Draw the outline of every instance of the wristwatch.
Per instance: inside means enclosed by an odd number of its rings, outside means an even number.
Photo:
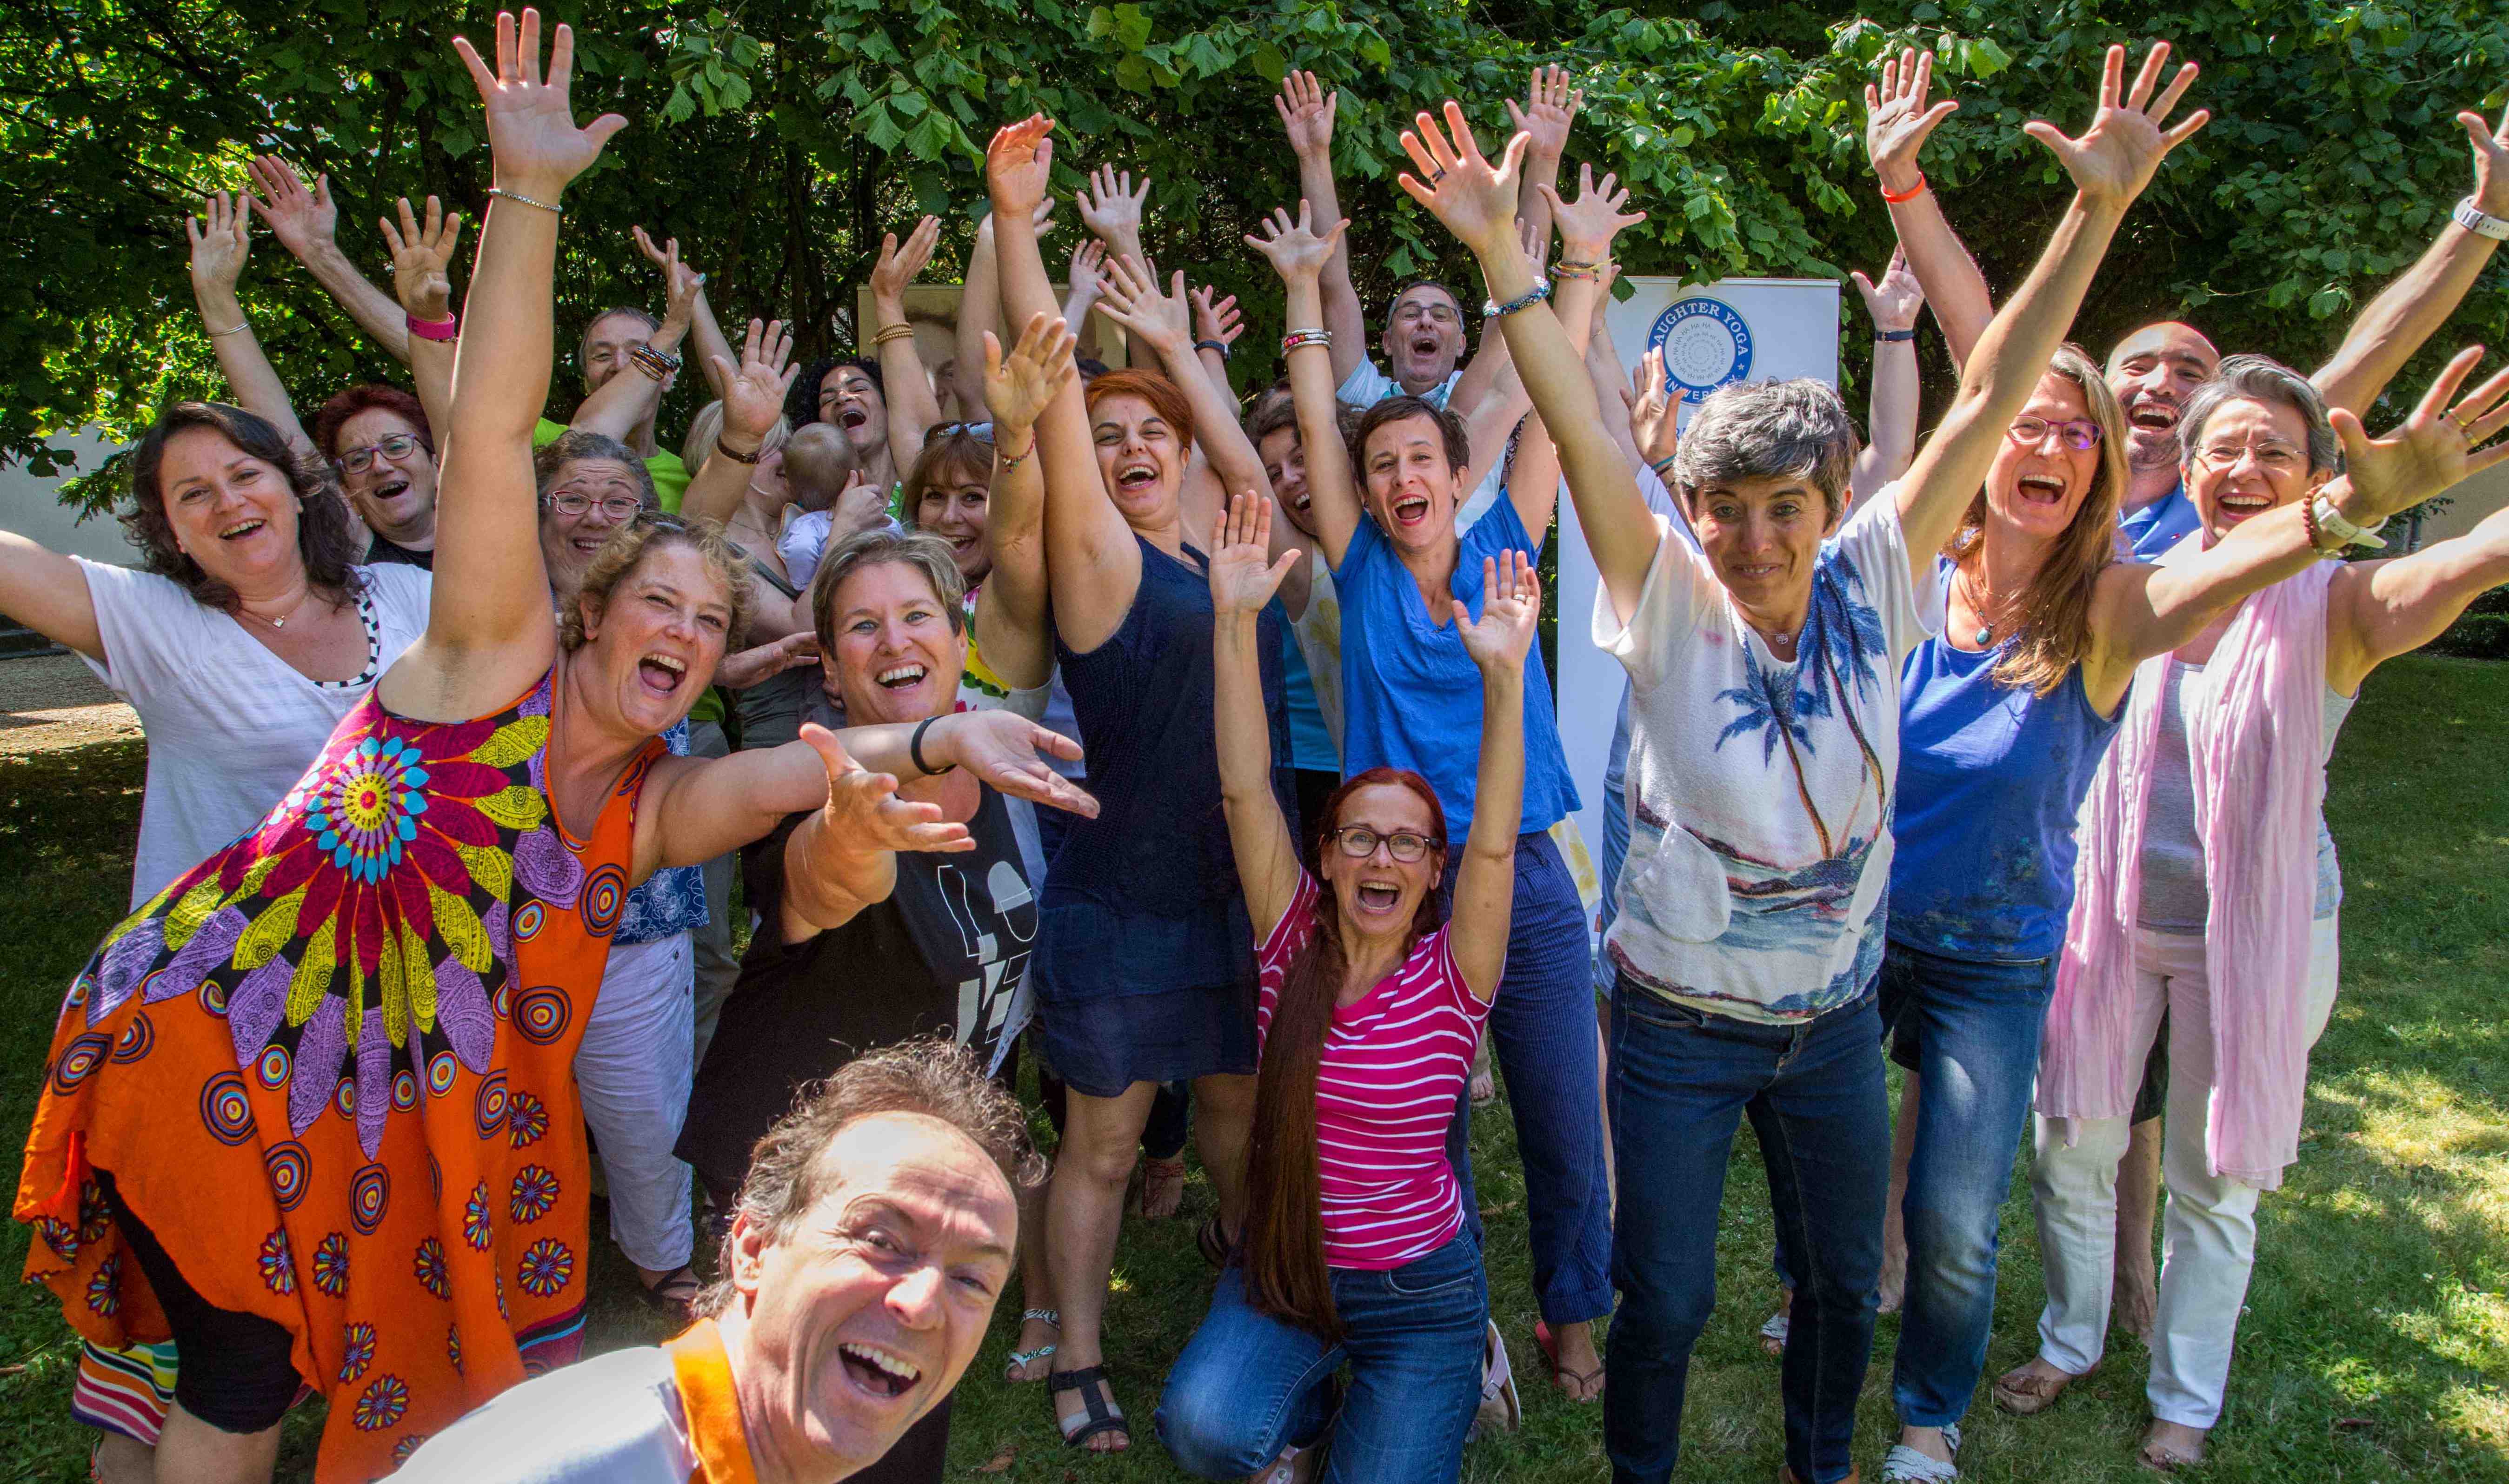
[[[2316,527],[2337,543],[2338,547],[2351,545],[2382,549],[2386,543],[2374,533],[2386,523],[2382,520],[2368,528],[2358,526],[2344,517],[2324,494],[2312,495],[2311,513]]]
[[[2457,224],[2478,235],[2495,241],[2509,240],[2509,219],[2491,215],[2481,210],[2476,204],[2475,198],[2469,195],[2458,202],[2453,210],[2453,218]]]

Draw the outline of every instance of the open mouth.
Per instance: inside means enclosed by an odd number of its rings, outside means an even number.
[[[639,659],[638,669],[641,682],[650,689],[666,696],[674,693],[686,677],[686,663],[674,656],[658,654],[649,654]]]
[[[875,678],[877,684],[891,690],[905,690],[918,685],[925,679],[928,672],[925,666],[917,662],[889,668],[879,673]]]
[[[1401,894],[1398,886],[1382,882],[1363,881],[1358,885],[1356,893],[1358,904],[1363,910],[1373,913],[1391,912],[1399,902]]]
[[[1301,489],[1291,496],[1291,508],[1303,514],[1310,508],[1311,497],[1305,490]]]
[[[1406,527],[1416,526],[1426,519],[1429,509],[1429,501],[1425,496],[1411,495],[1397,500],[1392,506],[1392,514],[1398,524]]]
[[[2018,478],[2016,492],[2022,502],[2054,506],[2061,504],[2065,496],[2065,484],[2060,478],[2044,475],[2025,475]]]
[[[2226,493],[2217,498],[2217,508],[2225,514],[2243,519],[2272,509],[2276,502],[2271,494],[2236,493]]]
[[[411,482],[405,478],[388,481],[378,486],[369,497],[378,503],[387,504],[408,493],[411,488]]]
[[[2180,421],[2178,408],[2153,400],[2140,400],[2128,414],[2128,421],[2133,427],[2140,430],[2166,431],[2174,430]]]
[[[1154,465],[1143,464],[1122,465],[1116,470],[1115,479],[1118,491],[1131,494],[1146,491],[1157,482],[1157,471]]]
[[[856,1342],[846,1342],[839,1346],[839,1354],[846,1374],[861,1388],[877,1395],[893,1398],[902,1395],[918,1382],[921,1376],[920,1369],[905,1359],[880,1348]]]
[[[221,540],[241,540],[258,533],[267,523],[259,518],[248,518],[222,529],[218,534]]]
[[[1442,347],[1439,338],[1433,335],[1417,335],[1410,342],[1410,351],[1416,357],[1424,360],[1435,358],[1441,352]]]
[[[848,432],[859,429],[867,425],[870,420],[866,410],[858,406],[846,406],[840,410],[838,422]]]

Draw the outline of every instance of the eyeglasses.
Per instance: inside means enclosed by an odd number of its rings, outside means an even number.
[[[406,458],[419,446],[419,440],[410,434],[394,434],[387,437],[372,445],[349,450],[333,461],[336,467],[346,474],[360,474],[370,468],[377,455],[395,463]]]
[[[2057,424],[2035,417],[2026,416],[2013,420],[2007,430],[2007,436],[2018,445],[2028,447],[2041,445],[2051,429],[2057,432],[2066,448],[2078,452],[2091,450],[2101,442],[2102,430],[2098,424],[2087,420],[2073,420]]]
[[[632,497],[613,496],[596,501],[586,496],[571,491],[555,493],[547,498],[549,507],[564,515],[578,518],[586,514],[597,504],[604,514],[616,523],[635,519],[644,508],[642,501]]]
[[[2214,471],[2227,471],[2236,466],[2243,457],[2252,456],[2259,467],[2269,473],[2284,474],[2298,471],[2303,462],[2298,450],[2282,444],[2221,444],[2208,446],[2197,453],[2197,460]]]
[[[1338,841],[1342,853],[1349,858],[1363,860],[1372,856],[1381,840],[1396,862],[1407,864],[1420,861],[1434,843],[1429,837],[1405,831],[1383,835],[1367,826],[1351,826],[1331,832],[1331,836]]]
[[[926,430],[924,441],[926,447],[946,437],[961,433],[989,444],[994,442],[992,423],[972,424],[963,422],[952,422],[935,425]]]

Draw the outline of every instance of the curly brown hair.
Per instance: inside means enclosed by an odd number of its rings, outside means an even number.
[[[187,400],[169,406],[132,451],[130,470],[132,506],[118,517],[144,556],[144,570],[173,580],[204,606],[234,614],[243,604],[237,591],[209,575],[180,547],[166,507],[161,469],[169,443],[177,435],[196,428],[212,430],[244,455],[277,467],[298,502],[297,547],[311,589],[336,609],[363,586],[356,562],[362,548],[350,511],[320,458],[294,450],[271,423],[237,406]]]
[[[683,522],[677,517],[646,511],[617,530],[593,558],[573,600],[559,614],[559,640],[562,649],[571,653],[585,645],[584,611],[587,603],[595,609],[605,608],[614,591],[639,569],[650,553],[660,547],[683,546],[697,552],[726,591],[731,614],[726,632],[726,652],[742,647],[755,611],[756,599],[746,558],[724,538],[716,522],[701,520]]]

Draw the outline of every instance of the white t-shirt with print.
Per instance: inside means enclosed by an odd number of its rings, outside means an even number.
[[[1608,590],[1597,588],[1594,642],[1622,660],[1631,679],[1631,737],[1626,779],[1632,834],[1608,949],[1616,966],[1652,990],[1702,1012],[1765,1023],[1797,1023],[1860,997],[1878,970],[1884,940],[1897,759],[1901,659],[1931,631],[1902,537],[1894,492],[1887,491],[1856,511],[1819,550],[1811,615],[1797,645],[1799,662],[1783,665],[1743,619],[1700,549],[1671,536],[1667,520],[1631,623],[1620,625]]]
[[[301,778],[343,717],[364,698],[381,673],[424,634],[429,615],[431,575],[399,563],[365,566],[368,663],[355,680],[319,683],[301,674],[251,636],[235,617],[196,602],[184,588],[165,576],[80,559],[103,644],[104,663],[80,657],[109,687],[133,705],[147,737],[147,766],[131,905],[136,909],[178,876],[253,829]]]

